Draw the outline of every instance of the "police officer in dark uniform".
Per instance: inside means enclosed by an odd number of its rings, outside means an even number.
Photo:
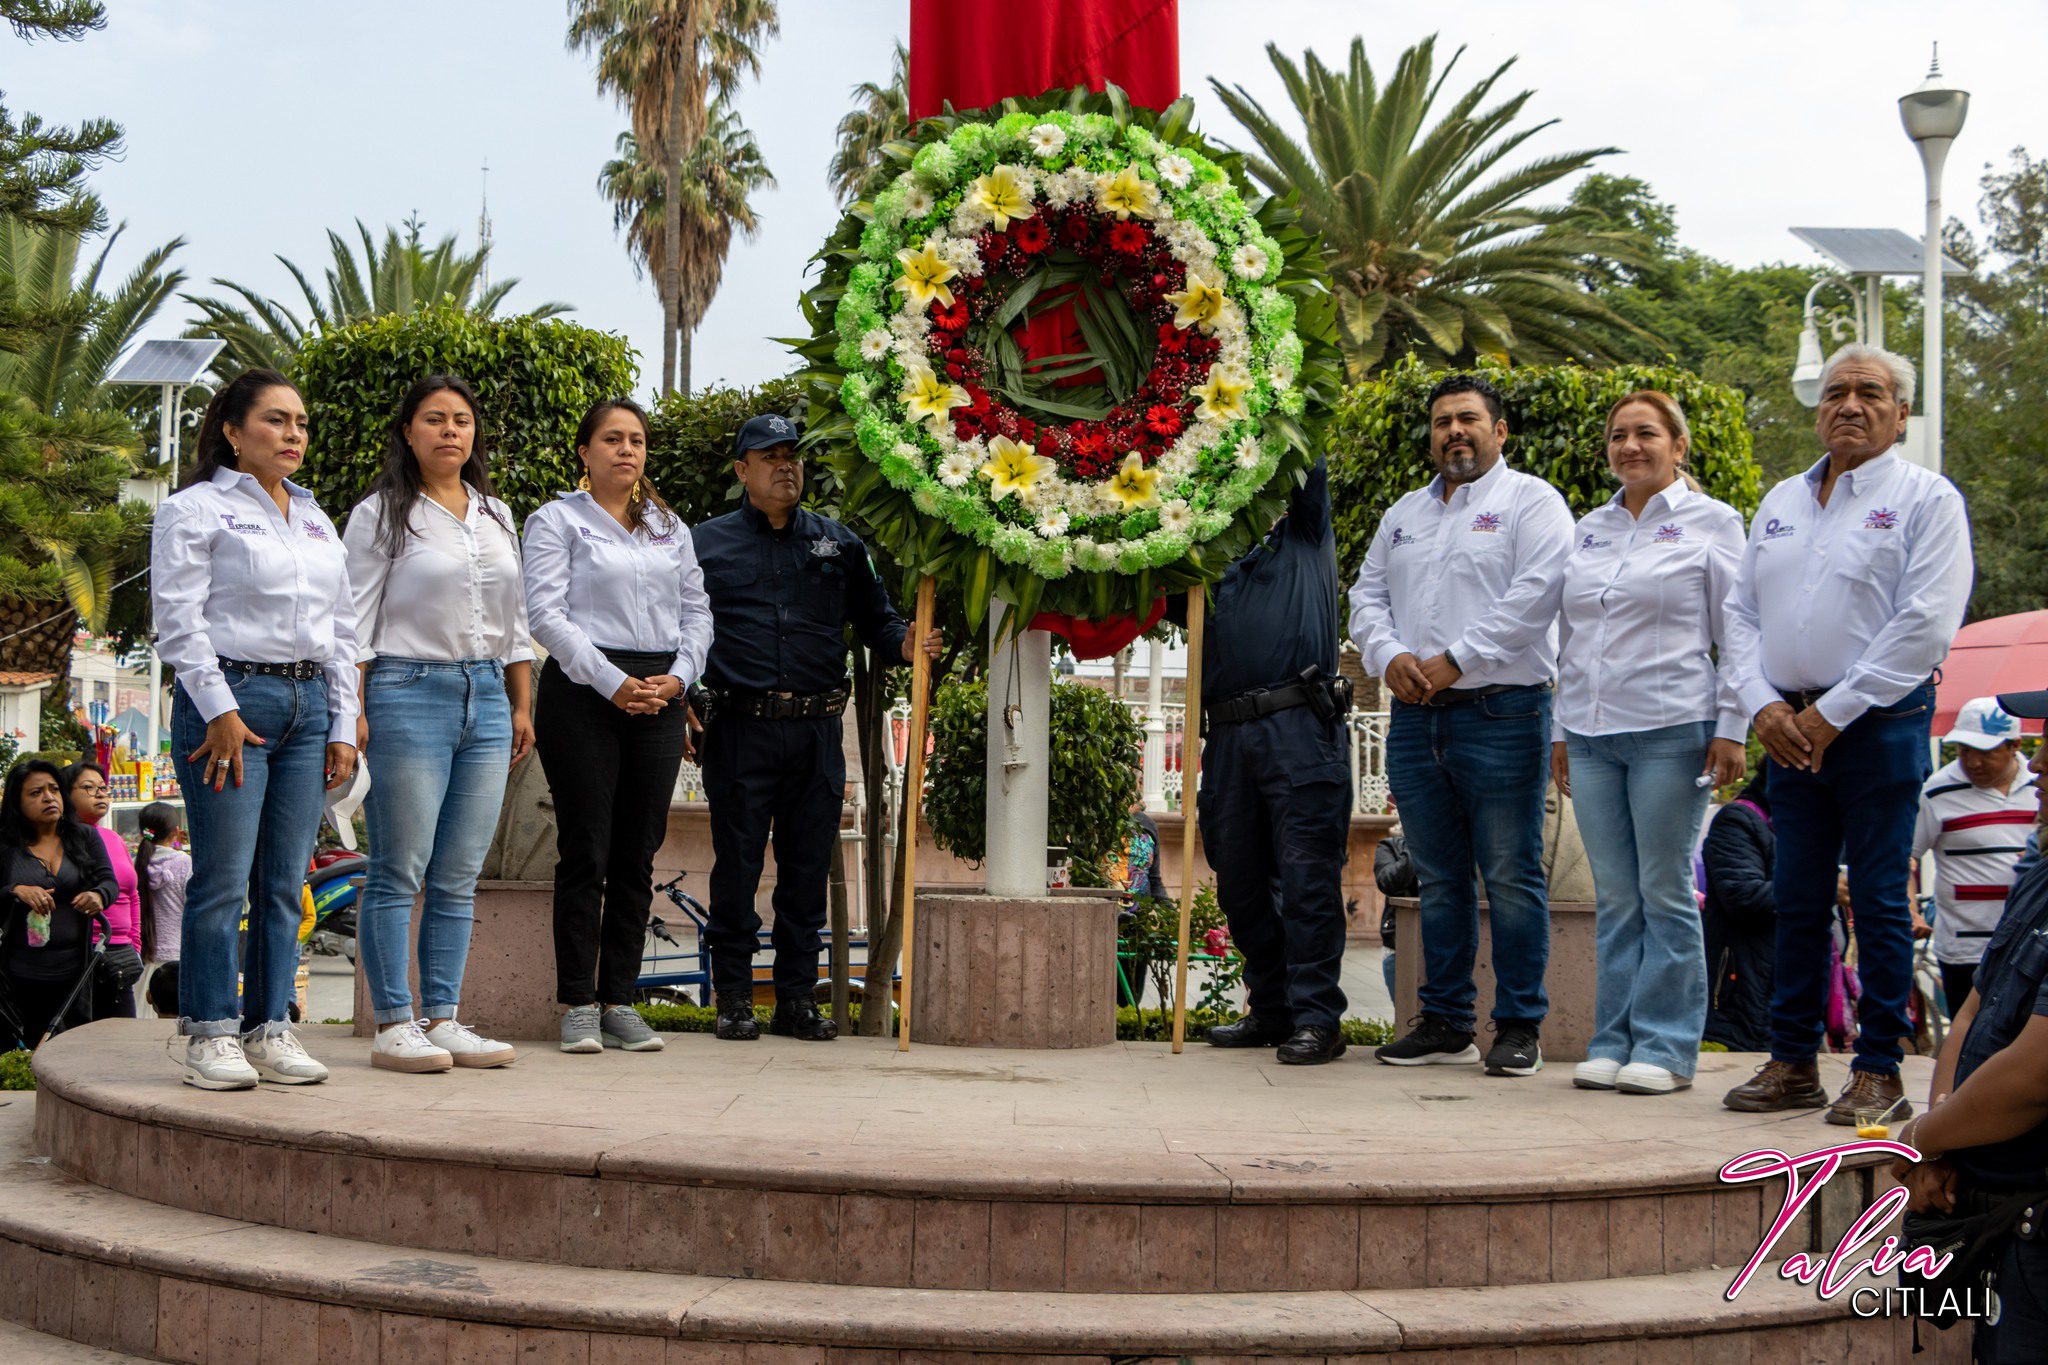
[[[752,962],[761,923],[754,902],[772,829],[778,873],[773,895],[776,1005],[769,1031],[811,1041],[830,1041],[837,1025],[820,1014],[813,1000],[832,846],[839,835],[845,776],[841,715],[849,697],[844,629],[849,623],[880,660],[910,659],[910,627],[894,609],[862,542],[843,525],[799,506],[805,480],[797,424],[778,414],[750,417],[736,436],[734,470],[745,491],[738,509],[695,526],[692,539],[710,597],[714,634],[701,693],[692,702],[704,724],[698,757],[709,804],[714,853],[708,937],[720,1039],[754,1039],[760,1032],[752,1011]],[[940,641],[934,630],[925,645],[935,655]]]
[[[1897,1131],[1895,1139],[1917,1149],[1925,1159],[1918,1164],[1895,1163],[1892,1174],[1911,1191],[1909,1213],[1984,1219],[1997,1247],[1989,1262],[1995,1314],[1978,1322],[1974,1359],[1991,1365],[2048,1359],[2048,1164],[2048,867],[2037,862],[2016,882],[1976,973],[1973,992],[1957,1008],[1937,1065],[1929,1109]],[[2048,718],[2048,691],[1999,696],[1999,705],[2014,717]],[[2048,744],[2041,746],[2030,763],[2035,774],[2048,774]]]
[[[1249,1011],[1239,1022],[1209,1030],[1208,1042],[1220,1047],[1277,1047],[1283,1064],[1318,1064],[1334,1060],[1346,1051],[1339,1027],[1347,1002],[1338,982],[1346,934],[1341,875],[1347,852],[1352,798],[1344,716],[1350,705],[1350,685],[1338,675],[1339,582],[1326,463],[1320,459],[1264,540],[1228,569],[1216,589],[1204,644],[1202,700],[1207,739],[1201,766],[1198,816],[1203,842],[1233,941],[1244,958]]]

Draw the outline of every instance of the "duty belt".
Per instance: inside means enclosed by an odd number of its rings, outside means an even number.
[[[304,660],[280,663],[255,662],[230,659],[223,656],[217,656],[221,666],[236,668],[255,675],[284,677],[296,681],[313,681],[323,676],[323,665],[317,662]]]
[[[843,712],[851,693],[843,687],[828,692],[813,694],[802,694],[785,691],[763,691],[729,690],[716,692],[716,711],[760,719],[793,720],[838,716]]]
[[[1319,679],[1313,682],[1298,681],[1271,688],[1254,689],[1204,708],[1204,718],[1208,725],[1240,723],[1306,705],[1316,705],[1326,699],[1328,708],[1333,715],[1342,715],[1350,709],[1351,689],[1345,680]]]

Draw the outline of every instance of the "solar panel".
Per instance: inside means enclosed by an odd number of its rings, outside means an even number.
[[[190,384],[198,380],[226,344],[218,338],[145,341],[129,353],[109,377],[109,383],[147,385]]]
[[[1919,276],[1922,272],[1922,240],[1896,229],[1826,228],[1790,228],[1793,235],[1827,257],[1842,270],[1853,275]],[[1944,254],[1943,274],[1948,275],[1966,274],[1966,267]]]

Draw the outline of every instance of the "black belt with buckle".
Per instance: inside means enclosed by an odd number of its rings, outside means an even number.
[[[758,719],[795,720],[837,716],[842,713],[850,697],[849,689],[843,687],[828,692],[812,694],[777,691],[726,690],[715,693],[714,707],[719,714],[734,714]]]
[[[1815,688],[1791,690],[1779,689],[1779,696],[1797,712],[1810,709],[1834,687]],[[1909,692],[1925,687],[1937,685],[1940,680],[1940,672],[1938,671],[1913,687]]]
[[[323,677],[323,665],[317,662],[304,660],[280,663],[269,663],[238,660],[217,656],[219,663],[224,667],[235,668],[255,675],[283,677],[296,681],[311,681]]]
[[[1469,688],[1443,688],[1430,695],[1422,704],[1435,707],[1447,706],[1470,702],[1518,689],[1528,685],[1516,684],[1495,684]]]
[[[1254,689],[1203,708],[1205,725],[1241,723],[1302,706],[1313,706],[1328,719],[1345,714],[1350,708],[1352,697],[1348,679],[1299,680],[1276,687]]]

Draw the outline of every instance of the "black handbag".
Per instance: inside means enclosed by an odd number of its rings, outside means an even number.
[[[110,943],[104,946],[100,954],[97,970],[103,983],[113,991],[125,990],[139,980],[145,967],[138,951],[132,944]]]
[[[1906,1213],[1901,1226],[1901,1241],[1906,1248],[1927,1247],[1936,1255],[1950,1258],[1938,1275],[1926,1275],[1902,1266],[1897,1274],[1901,1287],[1917,1290],[1918,1318],[1942,1330],[1975,1316],[1966,1310],[1988,1304],[1992,1277],[2009,1237],[2033,1238],[2040,1232],[2040,1214],[2048,1211],[2048,1190],[2000,1196],[1981,1194],[1966,1199],[1971,1211],[1950,1214],[1934,1212]]]

